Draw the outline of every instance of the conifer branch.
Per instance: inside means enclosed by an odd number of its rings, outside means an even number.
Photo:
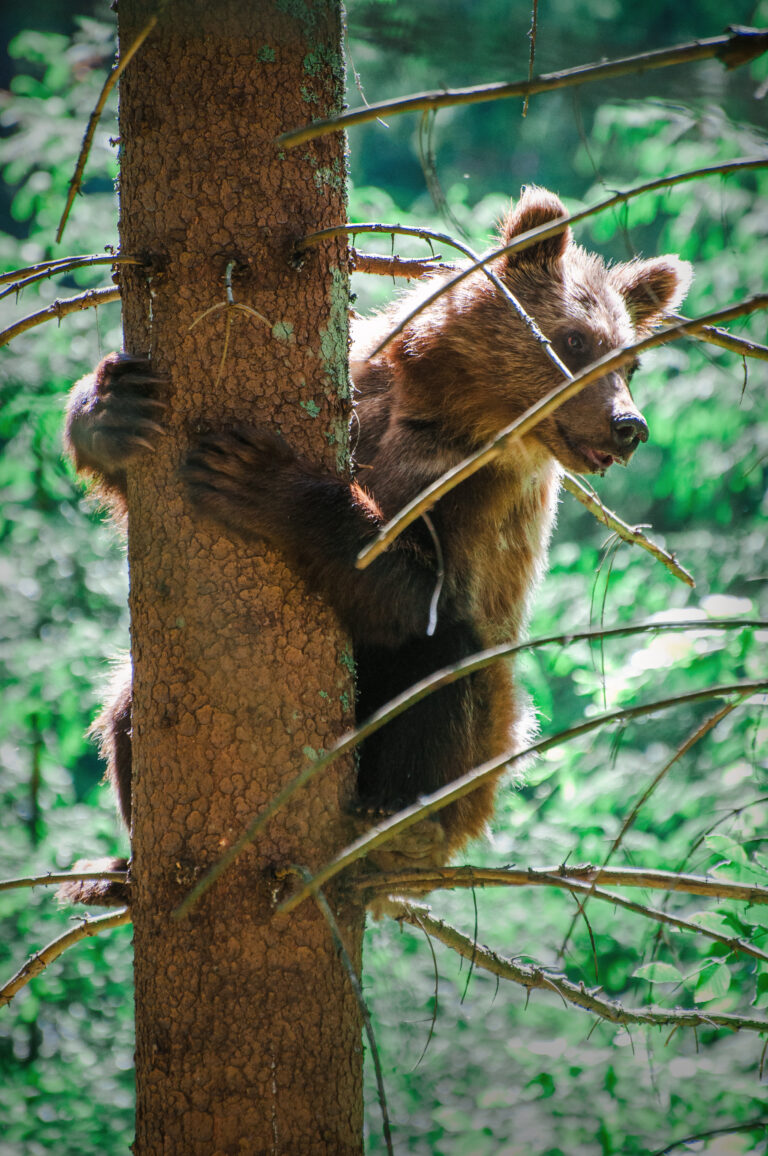
[[[122,55],[107,77],[95,106],[90,116],[73,176],[70,181],[67,200],[59,224],[56,236],[56,243],[60,242],[74,200],[81,186],[84,169],[89,155],[96,129],[111,90],[137,51],[157,24],[158,16],[152,15],[133,42]]]
[[[21,334],[34,327],[55,319],[60,321],[63,317],[75,312],[109,303],[120,299],[120,290],[117,286],[112,288],[92,289],[74,297],[65,299],[58,299],[43,309],[29,315],[0,332],[0,348]]]
[[[4,985],[0,988],[0,1007],[7,1005],[22,988],[41,973],[66,950],[82,939],[130,922],[131,918],[130,909],[126,907],[112,913],[91,918],[86,918],[76,927],[68,931],[31,956],[19,971]]]
[[[736,883],[713,877],[631,867],[613,868],[585,863],[541,868],[493,868],[469,866],[447,866],[436,868],[415,868],[394,872],[379,873],[358,878],[350,884],[353,890],[370,898],[388,894],[427,893],[434,890],[479,889],[490,887],[553,887],[568,890],[581,890],[594,884],[603,883],[613,887],[626,887],[739,901],[751,905],[768,905],[768,887],[755,884]]]
[[[475,790],[479,786],[528,756],[542,753],[609,724],[621,723],[674,707],[726,696],[761,692],[768,688],[768,678],[717,686],[600,714],[518,751],[511,749],[473,768],[448,784],[380,822],[366,834],[351,844],[315,874],[311,882],[302,886],[300,890],[279,905],[279,910],[289,912],[341,871],[412,826]]]
[[[692,575],[676,561],[676,557],[647,537],[641,527],[631,527],[603,504],[596,492],[568,470],[563,473],[563,487],[588,509],[597,520],[615,533],[623,540],[644,549],[669,569],[672,574],[690,587],[695,587],[695,581]]]
[[[111,265],[130,264],[139,265],[143,262],[137,257],[118,255],[97,255],[67,258],[56,261],[48,261],[0,275],[0,284],[14,283],[0,293],[0,299],[19,293],[28,286],[41,280],[62,274],[78,268],[89,267],[106,264]]]
[[[76,881],[103,881],[116,882],[124,884],[128,884],[128,871],[75,871],[53,873],[52,872],[37,876],[31,876],[0,880],[0,892],[18,888],[53,885]]]
[[[717,58],[728,68],[737,67],[758,57],[768,49],[768,30],[739,27],[734,27],[726,35],[689,42],[611,61],[585,65],[510,83],[500,82],[460,89],[443,89],[376,103],[284,133],[276,139],[280,146],[290,148],[327,134],[382,117],[410,112],[456,106],[531,95],[675,65],[691,63],[702,59]]]
[[[353,272],[413,279],[456,271],[456,265],[441,262],[439,253],[429,258],[408,258],[395,255],[388,256],[361,252],[355,249],[350,249],[350,267]]]
[[[382,911],[399,922],[405,922],[421,928],[466,959],[492,974],[520,985],[528,991],[552,989],[567,1004],[579,1007],[609,1022],[620,1025],[641,1024],[653,1026],[695,1027],[700,1026],[728,1028],[735,1031],[746,1030],[761,1033],[768,1031],[768,1021],[757,1017],[712,1011],[700,1012],[693,1009],[665,1009],[655,1006],[632,1010],[602,995],[599,988],[588,988],[568,980],[561,972],[539,966],[519,963],[478,944],[446,922],[431,915],[428,908],[412,905],[402,901],[382,901]]]
[[[599,631],[575,632],[544,637],[526,642],[505,644],[472,655],[423,679],[385,704],[363,723],[344,734],[327,753],[309,763],[291,782],[286,785],[248,825],[241,835],[198,881],[174,912],[174,918],[184,918],[194,905],[266,826],[276,813],[289,802],[292,796],[337,759],[357,746],[365,739],[415,704],[442,687],[466,677],[504,658],[508,658],[520,652],[554,644],[569,645],[574,642],[679,630],[731,629],[749,627],[760,628],[768,626],[768,621],[720,619],[689,622],[636,624]]]

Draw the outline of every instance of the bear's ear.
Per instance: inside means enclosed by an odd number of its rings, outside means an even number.
[[[636,329],[650,329],[661,322],[664,313],[675,309],[685,297],[693,276],[693,267],[673,254],[645,260],[638,259],[611,268],[610,277],[618,291],[623,296],[634,325]]]
[[[521,234],[568,215],[567,211],[557,196],[545,189],[535,186],[523,187],[517,205],[513,203],[507,215],[501,222],[500,233],[502,244],[508,244]],[[571,240],[571,230],[567,226],[562,232],[519,252],[507,255],[506,260],[510,265],[524,263],[548,264],[560,260]]]

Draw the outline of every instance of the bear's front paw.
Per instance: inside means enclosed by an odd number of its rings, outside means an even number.
[[[295,455],[281,439],[267,431],[241,426],[220,432],[202,435],[189,451],[183,474],[193,502],[198,511],[246,535],[271,537],[278,533],[289,475],[296,462]]]
[[[107,474],[122,470],[142,454],[155,449],[159,439],[165,432],[163,424],[167,408],[164,393],[168,380],[155,372],[147,358],[116,352],[104,358],[95,371],[90,389],[78,411],[74,412],[70,435],[75,447]]]

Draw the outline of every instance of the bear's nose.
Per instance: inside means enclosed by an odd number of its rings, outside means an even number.
[[[637,413],[626,413],[615,416],[611,422],[611,430],[614,443],[617,449],[625,453],[635,448],[638,442],[647,442],[649,434],[648,427],[644,419]]]

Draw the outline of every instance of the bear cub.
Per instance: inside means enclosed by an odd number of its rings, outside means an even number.
[[[360,721],[420,679],[485,647],[522,640],[532,593],[544,570],[563,467],[581,473],[602,473],[615,462],[626,463],[649,430],[628,389],[632,368],[605,374],[511,445],[496,460],[449,493],[430,511],[431,526],[418,519],[366,571],[355,570],[356,555],[383,524],[427,485],[465,458],[559,383],[559,374],[513,309],[484,274],[478,270],[421,312],[376,356],[368,357],[382,337],[450,274],[428,278],[383,313],[354,323],[351,364],[360,434],[355,451],[355,479],[351,484],[315,468],[269,431],[247,427],[228,428],[193,440],[183,475],[195,510],[238,537],[265,539],[279,548],[311,588],[327,599],[352,637],[357,665],[357,716]],[[612,265],[574,243],[569,230],[517,253],[501,256],[489,264],[534,319],[572,373],[649,333],[682,300],[691,279],[690,266],[673,255]],[[367,739],[359,750],[358,794],[361,812],[390,813],[453,781],[474,766],[528,742],[533,727],[515,689],[513,664],[499,662],[431,695]],[[72,389],[64,440],[74,463],[118,515],[124,510],[126,473],[135,457],[152,449],[162,429],[166,384],[141,357],[113,353]],[[496,782],[488,782],[413,830],[398,862],[426,866],[447,862],[469,839],[481,834],[492,812]],[[131,691],[128,679],[94,724],[126,825],[131,819]],[[560,199],[545,190],[529,186],[501,223],[501,243],[566,214]],[[66,887],[67,898],[98,903],[125,901],[114,885],[83,883]],[[442,582],[432,630],[430,612],[440,569]]]

